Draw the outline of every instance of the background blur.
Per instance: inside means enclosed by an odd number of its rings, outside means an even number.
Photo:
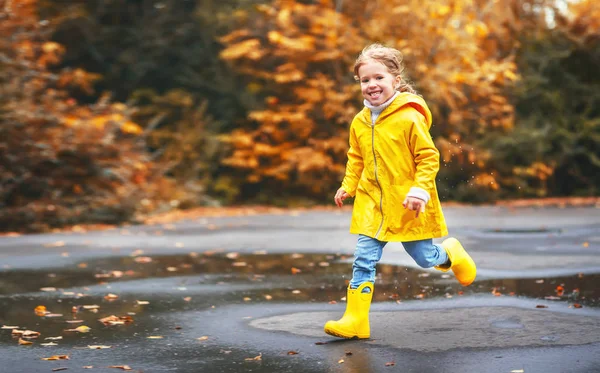
[[[431,107],[435,119],[431,132],[442,156],[438,185],[442,201],[489,202],[501,199],[562,196],[597,196],[600,175],[600,1],[524,0],[272,0],[0,0],[0,230],[39,231],[75,223],[120,223],[134,220],[136,215],[201,206],[256,204],[294,207],[329,203],[344,174],[350,120],[362,106],[360,90],[351,70],[356,56],[368,43],[381,42],[404,52],[407,75]]]

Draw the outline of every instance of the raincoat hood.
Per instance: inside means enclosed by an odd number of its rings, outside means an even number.
[[[400,93],[392,103],[380,114],[378,120],[383,120],[387,117],[401,110],[404,106],[408,105],[418,111],[423,116],[428,129],[430,129],[432,122],[432,117],[431,112],[423,98],[417,95],[408,93]],[[370,117],[371,110],[365,106],[357,116],[360,116],[363,121],[369,125],[371,125],[371,115]]]
[[[350,148],[348,152],[348,161],[342,187],[346,192],[355,197],[350,233],[362,234],[384,241],[411,241],[447,235],[447,229],[436,187],[435,178],[439,169],[439,153],[434,144],[429,131],[432,124],[431,112],[422,97],[409,93],[400,93],[389,106],[380,113],[376,120],[372,121],[371,110],[365,107],[355,116],[350,128]],[[415,212],[403,208],[403,202],[408,195],[417,197],[426,201],[426,211],[417,218]]]

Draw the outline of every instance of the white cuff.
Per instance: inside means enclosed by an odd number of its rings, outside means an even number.
[[[418,198],[422,200],[427,204],[430,199],[430,197],[429,193],[425,190],[421,188],[417,187],[411,187],[407,195],[407,197],[413,197]]]

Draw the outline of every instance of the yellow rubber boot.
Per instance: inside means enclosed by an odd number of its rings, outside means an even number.
[[[365,282],[356,289],[347,288],[347,301],[346,310],[342,318],[336,321],[328,321],[323,328],[326,333],[337,337],[349,339],[356,338],[370,338],[369,311],[374,289],[374,284],[370,282]],[[361,292],[367,287],[370,288],[370,293],[365,293]]]
[[[448,238],[442,242],[441,246],[445,249],[451,263],[450,268],[445,268],[438,266],[434,267],[437,269],[445,272],[451,269],[454,272],[455,276],[461,285],[466,286],[470,285],[475,280],[476,274],[476,266],[470,255],[465,250],[459,241],[455,238]]]

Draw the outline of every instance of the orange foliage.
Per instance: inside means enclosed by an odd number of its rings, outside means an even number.
[[[506,95],[506,89],[519,78],[513,61],[511,35],[520,27],[511,9],[512,0],[480,3],[468,0],[441,0],[426,2],[418,0],[385,0],[336,3],[324,0],[313,5],[298,1],[281,0],[257,7],[257,13],[243,18],[253,22],[220,39],[226,47],[220,56],[249,78],[248,90],[265,98],[264,109],[251,112],[248,118],[259,126],[239,129],[226,138],[234,150],[224,163],[229,166],[246,170],[246,182],[255,183],[276,178],[286,185],[295,184],[314,191],[335,189],[344,171],[348,124],[361,106],[360,93],[351,71],[354,60],[362,48],[371,42],[380,41],[399,49],[404,53],[408,71],[434,112],[434,132],[444,160],[484,167],[485,155],[470,145],[479,134],[491,128],[509,129],[513,126],[514,110]]]
[[[0,24],[0,52],[3,56],[0,66],[1,105],[0,128],[0,204],[0,225],[5,229],[46,229],[52,226],[88,221],[119,222],[135,213],[137,201],[153,172],[142,145],[130,137],[142,132],[141,128],[129,119],[129,109],[125,104],[111,103],[106,96],[93,105],[79,105],[68,93],[72,89],[91,93],[97,76],[81,70],[57,70],[55,65],[59,62],[65,50],[60,44],[48,41],[46,35],[51,32],[37,17],[35,0],[9,1],[4,4],[5,13]]]

